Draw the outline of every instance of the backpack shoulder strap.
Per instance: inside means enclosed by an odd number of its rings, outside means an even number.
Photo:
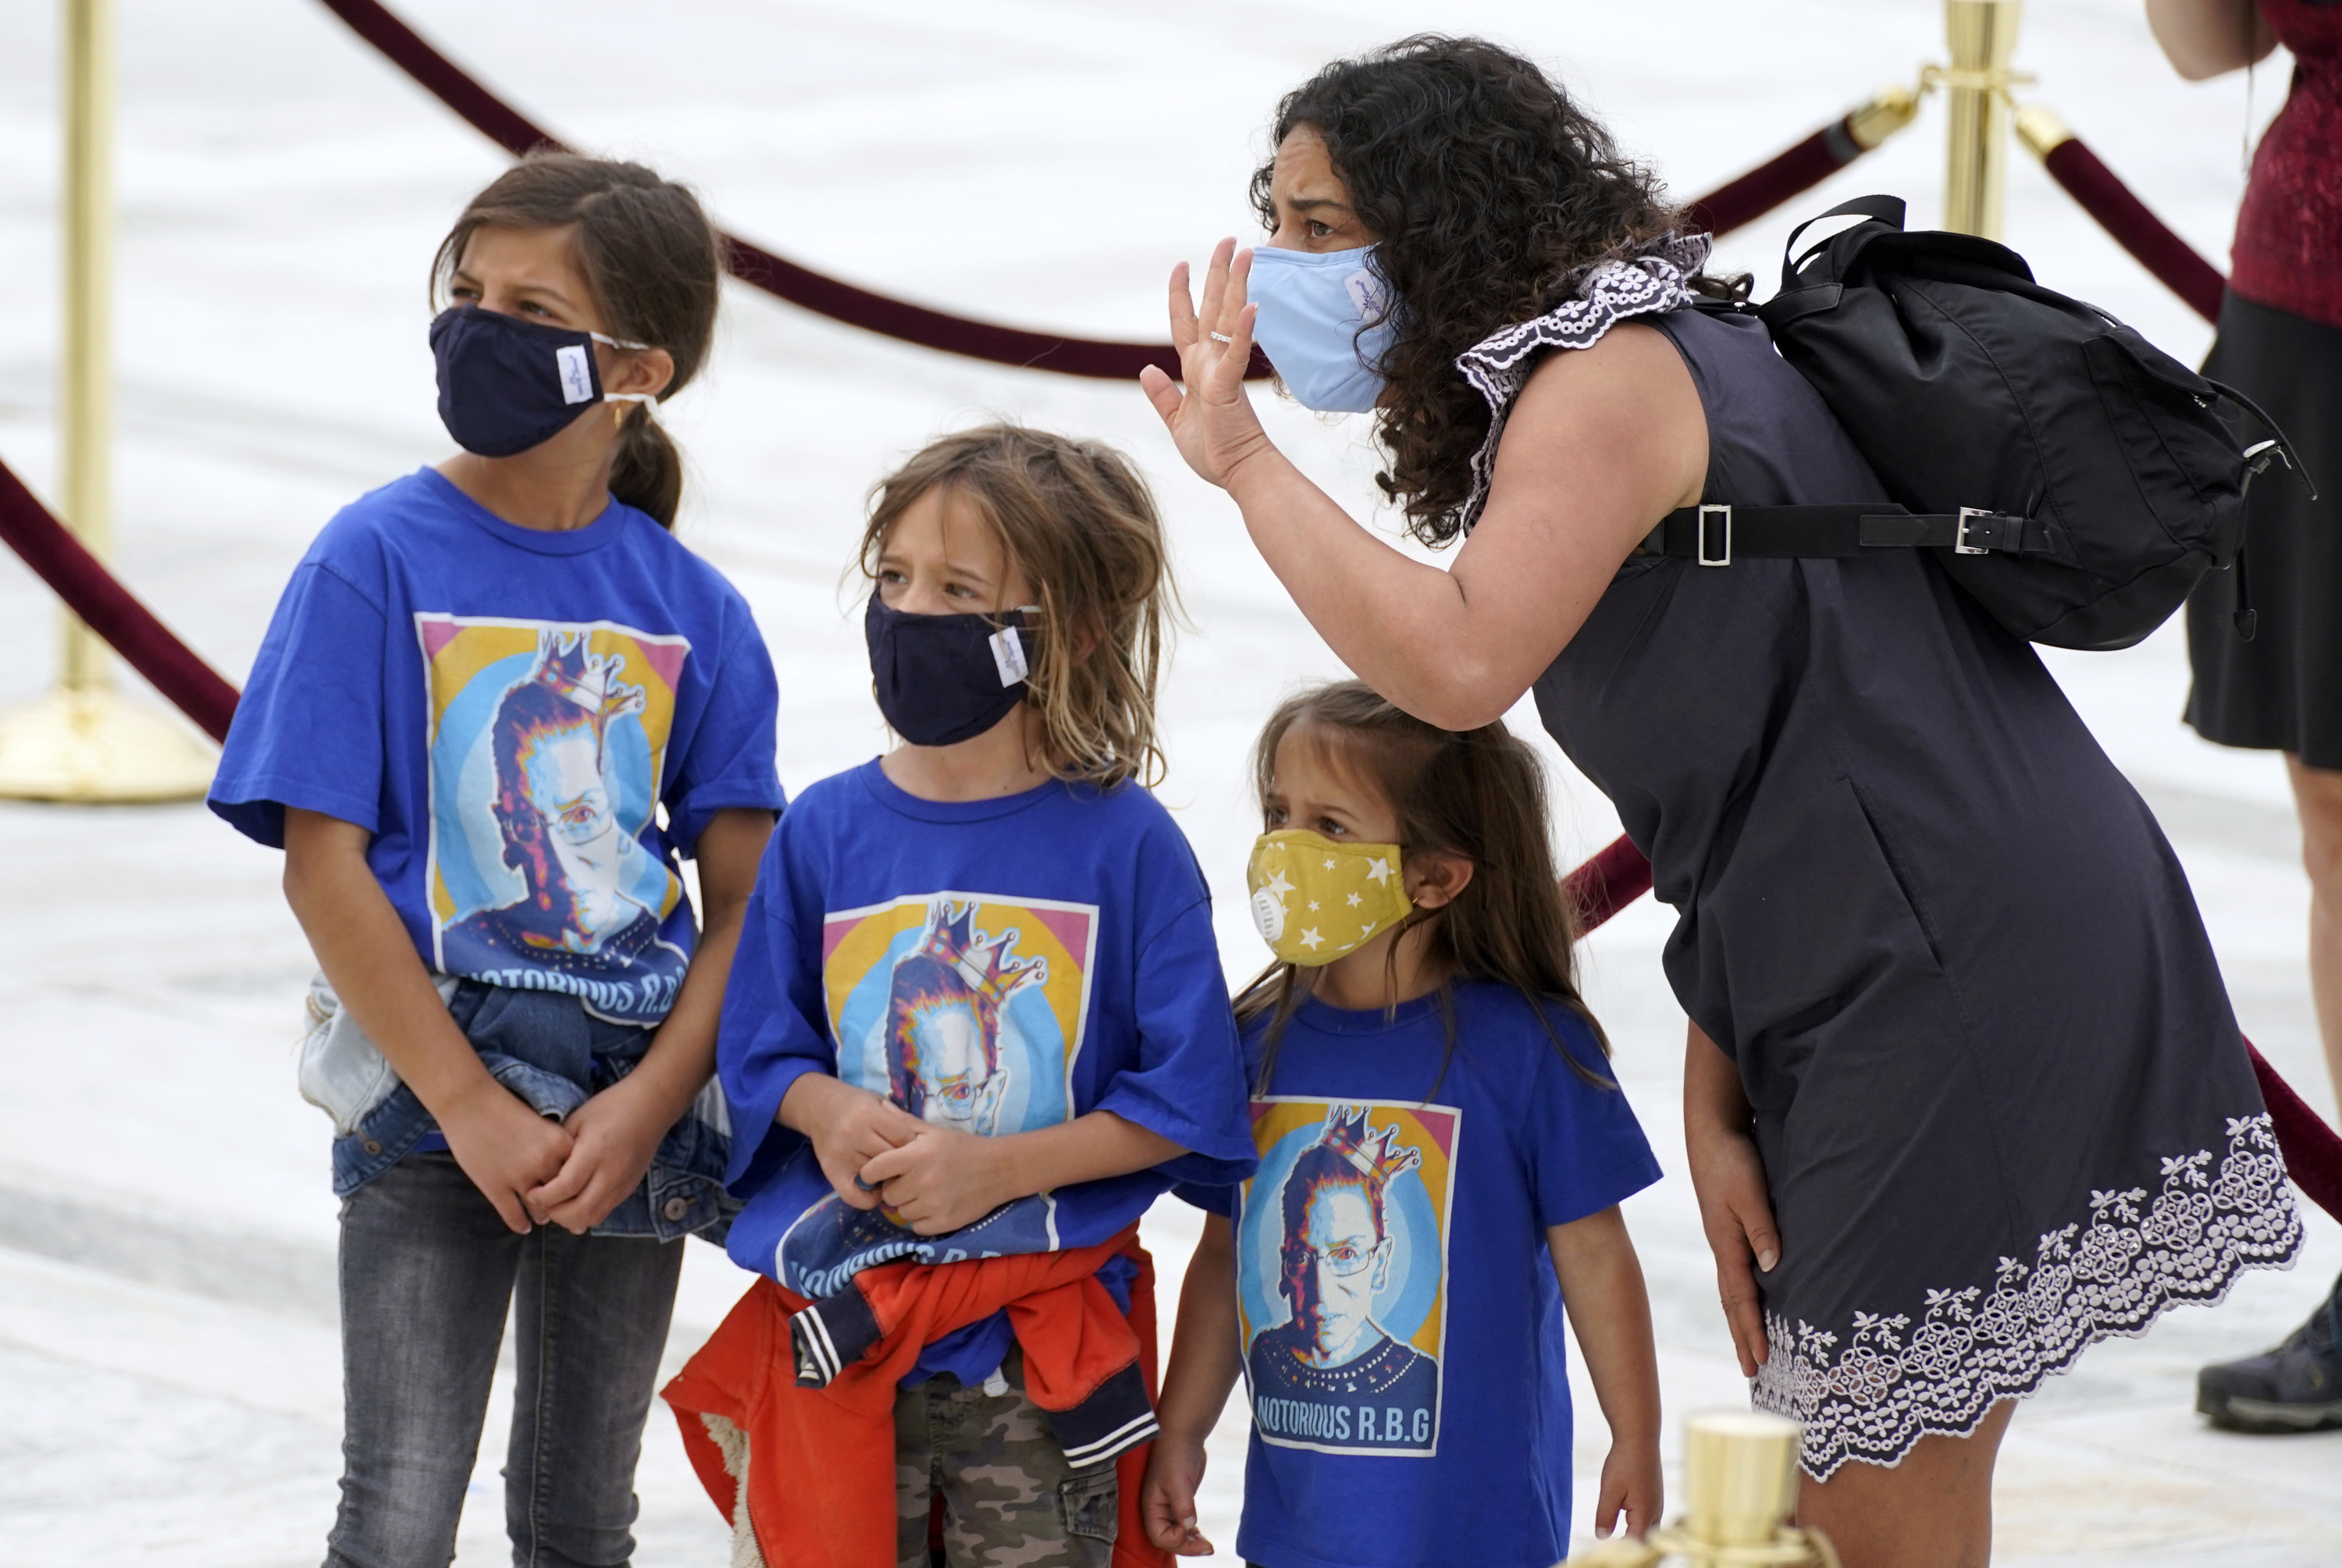
[[[2070,554],[2054,527],[2037,519],[1969,508],[1948,514],[1914,514],[1889,503],[1756,506],[1714,503],[1680,508],[1666,514],[1641,544],[1644,552],[1693,560],[1702,566],[1728,566],[1736,558],[1853,557],[1878,548],[1936,548],[1964,554],[1997,553],[2067,559]]]
[[[1888,195],[1876,194],[1848,200],[1802,222],[1790,232],[1784,247],[1781,290],[1785,292],[1800,286],[1798,269],[1808,257],[1798,251],[1798,241],[1811,226],[1833,218],[1850,216],[1866,218],[1897,232],[1904,230],[1907,207],[1902,198]],[[1837,236],[1834,234],[1817,243],[1814,251],[1821,250]],[[1843,270],[1842,266],[1828,268],[1834,275]]]

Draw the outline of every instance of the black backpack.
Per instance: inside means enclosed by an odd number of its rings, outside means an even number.
[[[1840,205],[1791,233],[1780,290],[1757,310],[1782,356],[1817,388],[1898,505],[1688,507],[1670,515],[1653,534],[1652,548],[1717,566],[1738,555],[1855,555],[1880,546],[1936,548],[1947,573],[2012,633],[2034,642],[2087,650],[2128,647],[2163,624],[2204,574],[2238,560],[2246,487],[2273,458],[2293,463],[2282,434],[2242,396],[2198,375],[2102,311],[2039,286],[2018,255],[1996,242],[1947,232],[1905,233],[1902,200],[1873,195]],[[1866,219],[1821,243],[1799,265],[1794,247],[1810,224],[1842,215]],[[2247,444],[2222,414],[2264,425],[2267,437]],[[2251,615],[2240,570],[2237,631],[2251,636]]]

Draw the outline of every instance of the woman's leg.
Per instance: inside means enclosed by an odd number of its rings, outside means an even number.
[[[329,1539],[325,1568],[385,1568],[450,1561],[465,1492],[473,1473],[523,1238],[512,1232],[447,1154],[410,1155],[344,1200],[338,1264],[345,1395],[345,1472],[337,1519]]]
[[[2329,1076],[2342,1100],[2342,772],[2307,766],[2297,756],[2287,753],[2286,759],[2301,824],[2304,861],[2312,889],[2309,931],[2309,964],[2312,996]]]
[[[520,1272],[514,1308],[517,1379],[514,1420],[505,1475],[507,1523],[517,1563],[535,1568],[621,1568],[630,1561],[637,1504],[634,1481],[681,1271],[685,1243],[631,1237],[578,1236],[549,1224],[534,1233]]]
[[[1798,1523],[1827,1533],[1846,1568],[1981,1568],[1991,1560],[1991,1489],[1997,1453],[2016,1405],[2007,1400],[1994,1406],[1969,1437],[1928,1436],[1921,1440],[1899,1463],[1890,1468],[1856,1461],[1846,1463],[1825,1483],[1805,1478],[1800,1492]]]

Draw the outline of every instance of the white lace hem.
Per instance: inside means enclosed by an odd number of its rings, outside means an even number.
[[[2162,1158],[2162,1189],[2150,1201],[2146,1188],[2091,1193],[2091,1217],[2042,1235],[2031,1265],[2003,1256],[1994,1287],[1928,1289],[1917,1327],[1907,1313],[1857,1312],[1842,1333],[1767,1314],[1771,1354],[1752,1383],[1752,1403],[1803,1423],[1801,1465],[1817,1480],[1826,1480],[1848,1459],[1894,1465],[1926,1434],[1970,1435],[1996,1402],[2029,1395],[2099,1339],[2141,1335],[2172,1304],[2216,1304],[2246,1269],[2290,1266],[2303,1233],[2267,1114],[2227,1120],[2228,1147],[2215,1175],[2210,1150]]]
[[[1608,261],[1588,270],[1576,287],[1577,297],[1536,318],[1502,329],[1456,357],[1456,366],[1490,404],[1490,429],[1470,464],[1471,490],[1460,514],[1466,533],[1476,524],[1486,502],[1498,447],[1512,403],[1526,381],[1533,356],[1546,348],[1589,348],[1619,321],[1634,315],[1682,308],[1696,298],[1686,280],[1706,262],[1712,245],[1709,235],[1668,235],[1651,251],[1631,259]]]

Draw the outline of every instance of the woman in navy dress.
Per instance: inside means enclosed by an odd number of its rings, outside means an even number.
[[[1186,390],[1150,369],[1144,385],[1192,467],[1229,492],[1264,557],[1338,657],[1397,706],[1447,729],[1487,724],[1533,688],[1547,730],[1614,804],[1679,918],[1663,963],[1688,1019],[1686,1146],[1728,1323],[1756,1403],[1804,1423],[1802,1518],[1829,1532],[1850,1568],[1982,1563],[1989,1552],[1991,1463],[2014,1403],[2105,1335],[2138,1333],[2172,1303],[2217,1301],[2243,1269],[2289,1262],[2300,1233],[2259,1095],[2190,892],[2154,822],[2035,657],[1917,551],[1709,566],[1639,551],[1655,523],[1680,505],[1883,501],[1880,485],[1825,406],[1703,265],[1707,247],[1594,121],[1532,64],[1477,40],[1421,38],[1329,67],[1285,99],[1254,195],[1273,235],[1262,252],[1216,251],[1197,304],[1178,271],[1170,300]],[[1372,410],[1387,465],[1379,481],[1424,544],[1459,546],[1446,572],[1402,555],[1349,517],[1268,442],[1241,382],[1255,333],[1289,389],[1311,407]]]

